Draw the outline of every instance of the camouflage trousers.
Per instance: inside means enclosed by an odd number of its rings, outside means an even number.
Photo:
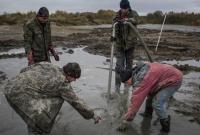
[[[22,111],[14,104],[12,102],[8,96],[6,94],[5,96],[7,100],[10,105],[15,111],[24,121],[27,125],[28,127],[28,135],[48,135],[51,133],[46,133],[34,124],[31,119],[27,116],[26,115],[23,111]]]
[[[131,69],[132,67],[133,61],[133,57],[134,47],[128,49],[118,48],[116,50],[116,57],[117,61],[116,59],[115,75],[115,92],[118,92],[119,94],[120,90],[121,82],[120,73],[119,75],[120,71],[122,71],[124,69]]]

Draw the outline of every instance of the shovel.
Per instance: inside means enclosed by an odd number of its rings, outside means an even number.
[[[108,96],[109,100],[111,97],[111,86],[112,76],[112,72],[113,68],[112,70],[113,64],[113,59],[114,51],[115,41],[113,40],[111,45],[111,49],[110,64],[109,72],[108,85]],[[115,27],[118,22],[116,22],[115,24],[114,22],[112,34],[112,38],[115,39]]]

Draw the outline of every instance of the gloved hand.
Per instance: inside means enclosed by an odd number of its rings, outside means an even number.
[[[101,120],[102,122],[102,118],[99,116],[95,114],[94,113],[93,121],[94,119],[94,124],[96,124],[100,122]]]
[[[34,64],[33,56],[32,51],[30,51],[27,56],[28,64],[29,67],[31,65]]]
[[[59,56],[57,52],[55,50],[52,45],[51,46],[50,44],[48,48],[51,53],[54,57],[56,61],[59,61]]]
[[[117,129],[118,131],[125,132],[128,128],[128,122],[124,120],[123,121]]]

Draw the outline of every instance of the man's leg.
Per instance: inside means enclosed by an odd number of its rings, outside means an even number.
[[[133,61],[133,54],[134,48],[133,47],[126,50],[125,51],[125,68],[128,69],[132,69]],[[125,84],[124,85],[124,93],[128,93],[128,91],[130,87],[129,85]]]
[[[158,116],[159,117],[162,128],[161,130],[167,132],[171,131],[170,130],[170,117],[167,115],[166,110],[166,104],[168,101],[170,97],[172,97],[175,92],[180,88],[181,84],[181,82],[179,83],[178,84],[173,86],[169,86],[165,88],[160,90],[155,96],[153,99],[153,108],[154,108],[156,113]]]
[[[134,47],[132,47],[130,48],[125,51],[126,65],[125,64],[126,68],[127,69],[132,69],[133,61],[133,59],[134,55],[133,57]]]
[[[149,95],[146,100],[145,109],[144,113],[141,113],[142,116],[147,117],[152,117],[153,112],[153,108],[152,104],[154,95]]]
[[[121,70],[125,69],[124,68],[125,57],[124,56],[124,51],[122,47],[121,49],[117,49],[116,58],[117,58],[115,70],[115,92],[120,93],[121,80],[120,75]]]

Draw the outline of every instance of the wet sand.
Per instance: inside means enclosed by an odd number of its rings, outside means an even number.
[[[102,67],[107,68],[109,63],[105,64],[107,58],[103,56],[93,55],[85,52],[81,49],[75,49],[74,54],[64,53],[68,50],[62,50],[62,48],[58,48],[58,52],[62,52],[61,61],[56,62],[51,58],[54,64],[61,66],[70,61],[74,61],[79,62],[83,71],[81,78],[72,84],[73,87],[78,96],[85,100],[96,112],[104,118],[103,122],[97,125],[94,125],[92,120],[84,120],[68,103],[64,103],[60,113],[57,118],[56,123],[50,135],[86,135],[90,134],[103,135],[112,135],[116,134],[123,135],[129,135],[133,134],[140,135],[153,135],[157,134],[161,135],[160,130],[160,125],[155,114],[152,120],[150,119],[144,119],[139,115],[137,115],[134,121],[130,123],[129,129],[124,133],[116,131],[116,129],[120,123],[120,119],[122,115],[122,108],[121,108],[123,104],[119,104],[120,99],[117,99],[109,101],[105,98],[105,94],[107,90],[108,70],[100,69],[95,67]],[[0,116],[0,120],[2,123],[0,129],[0,135],[12,135],[16,134],[25,135],[27,134],[26,125],[16,113],[10,108],[5,99],[1,93]],[[187,116],[174,112],[177,108],[175,105],[169,108],[172,119],[171,126],[171,131],[168,135],[178,135],[176,134],[186,135],[190,134],[194,135],[198,135],[200,131],[199,125],[195,122],[190,121],[194,118],[191,116]],[[7,74],[8,78],[15,76],[19,72],[22,67],[26,66],[26,59],[24,58],[21,59],[17,58],[11,58],[7,59],[0,59],[0,68]],[[185,98],[181,95],[185,88],[189,89],[193,89],[193,86],[190,86],[190,81],[185,80],[180,90],[176,93],[175,98],[179,101],[183,101],[188,98]],[[187,76],[186,74],[185,78],[190,78],[194,80],[195,76]],[[199,79],[200,75],[199,73],[195,73],[198,74],[195,79]],[[144,111],[144,107],[141,107],[140,112]],[[112,83],[112,93],[114,86],[114,81]],[[121,93],[123,93],[123,87],[121,87]],[[184,100],[178,97],[181,96]],[[131,88],[129,92],[131,94]],[[7,66],[12,65],[14,66]]]
[[[121,110],[119,106],[119,100],[115,100],[108,102],[104,95],[107,91],[107,87],[108,71],[97,67],[109,68],[109,66],[106,60],[110,54],[110,43],[109,39],[111,31],[110,26],[90,27],[91,26],[83,27],[61,27],[53,26],[53,44],[57,46],[61,57],[61,62],[55,62],[52,57],[53,63],[61,66],[70,61],[75,61],[80,63],[83,70],[83,75],[79,80],[72,84],[75,92],[89,104],[92,108],[96,108],[96,112],[103,116],[106,119],[101,123],[95,126],[92,121],[84,120],[71,106],[64,102],[64,104],[51,134],[54,135],[61,135],[65,134],[70,135],[77,135],[81,134],[86,135],[90,134],[105,135],[123,134],[126,135],[132,134],[141,135],[151,135],[160,134],[160,126],[159,122],[155,122],[157,118],[154,114],[153,120],[143,119],[139,114],[131,124],[128,131],[124,133],[117,132],[116,129],[120,122]],[[178,65],[178,68],[184,71],[184,79],[183,84],[179,91],[175,95],[175,100],[171,103],[170,112],[172,119],[172,128],[169,135],[173,135],[177,134],[186,135],[190,134],[195,135],[199,134],[200,130],[199,126],[200,120],[200,99],[200,75],[199,71],[200,65],[199,58],[200,60],[200,34],[198,30],[194,31],[175,30],[168,29],[164,31],[159,48],[157,53],[154,53],[155,46],[159,32],[158,29],[147,29],[143,26],[139,29],[152,54],[153,58],[157,61]],[[21,26],[0,26],[0,71],[5,72],[7,77],[10,78],[16,75],[27,63],[23,48],[23,38],[21,28]],[[23,135],[27,134],[26,126],[19,116],[9,107],[1,91],[0,94],[0,119],[1,123],[0,130],[0,135],[11,135],[18,134]],[[136,60],[147,60],[142,47],[138,46],[136,49],[135,56]],[[76,49],[74,54],[67,53],[68,49],[71,48],[81,47],[83,46],[87,46],[84,50],[90,53],[83,52],[82,49]],[[141,113],[144,109],[143,107],[140,110]],[[112,90],[114,82],[112,82]]]

